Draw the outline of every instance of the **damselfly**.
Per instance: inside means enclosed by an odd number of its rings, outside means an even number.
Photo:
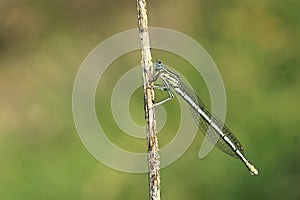
[[[160,105],[174,98],[171,88],[173,88],[179,96],[180,95],[189,105],[194,115],[194,117],[199,126],[201,130],[215,146],[224,152],[235,158],[240,159],[246,166],[249,170],[252,175],[258,175],[258,170],[245,158],[244,154],[244,150],[241,144],[238,140],[222,121],[217,118],[217,117],[210,113],[203,103],[194,92],[183,83],[178,75],[165,68],[161,61],[157,61],[154,67],[155,72],[153,77],[153,81],[155,81],[160,77],[163,83],[163,86],[155,86],[155,88],[168,91],[169,98],[155,104],[155,106]]]

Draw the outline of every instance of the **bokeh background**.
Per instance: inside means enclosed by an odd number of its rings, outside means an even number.
[[[252,177],[240,161],[233,159],[216,149],[204,159],[200,161],[197,156],[203,137],[200,132],[191,146],[183,156],[169,167],[161,170],[161,190],[163,199],[209,199],[223,200],[246,199],[300,199],[300,141],[299,137],[300,63],[300,2],[296,0],[260,0],[248,1],[228,0],[224,1],[210,0],[153,0],[148,3],[149,25],[173,29],[186,34],[202,44],[217,64],[224,80],[227,96],[227,123],[244,145],[246,155],[260,171],[259,177]],[[129,174],[110,169],[93,158],[83,146],[76,131],[72,116],[72,89],[77,70],[84,59],[94,47],[112,35],[129,29],[137,27],[136,1],[75,0],[0,0],[0,7],[0,199],[10,200],[29,199],[83,199],[87,200],[100,199],[148,199],[147,174]],[[100,80],[96,98],[97,115],[109,138],[120,147],[136,152],[146,152],[146,140],[131,138],[123,133],[115,124],[109,108],[112,88],[120,76],[140,62],[140,52],[136,51],[123,56],[114,62],[106,72],[105,78]],[[161,59],[173,66],[188,77],[203,101],[210,105],[209,95],[200,75],[196,76],[183,60],[167,52],[153,50],[153,57]],[[160,146],[164,146],[173,138],[179,123],[178,101],[175,100],[164,106],[169,116],[164,128],[160,134]],[[140,124],[144,124],[142,90],[138,89],[132,98],[130,108],[133,119]],[[158,94],[157,98],[164,98],[166,94]]]

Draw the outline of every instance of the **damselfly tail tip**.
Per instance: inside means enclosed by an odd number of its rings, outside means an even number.
[[[258,175],[258,170],[256,168],[255,169],[253,165],[253,169],[250,171],[251,175]]]
[[[252,176],[253,175],[258,175],[258,170],[253,166],[255,165],[253,165],[248,162],[246,162],[246,166],[247,166]]]

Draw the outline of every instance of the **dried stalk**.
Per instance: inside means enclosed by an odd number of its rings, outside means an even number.
[[[148,157],[148,169],[149,191],[149,195],[151,200],[160,200],[160,169],[159,165],[160,163],[158,151],[158,141],[156,131],[156,122],[154,102],[154,93],[153,84],[151,79],[153,72],[153,66],[149,40],[148,27],[147,13],[146,6],[146,0],[137,0],[138,24],[139,33],[141,45],[142,55],[141,65],[142,67],[143,84],[144,90],[144,106],[147,131]]]

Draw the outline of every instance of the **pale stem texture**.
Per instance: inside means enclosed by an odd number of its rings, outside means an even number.
[[[144,105],[146,124],[147,137],[148,151],[148,169],[149,191],[149,196],[151,200],[160,200],[160,166],[158,142],[156,131],[156,120],[154,102],[154,90],[152,81],[151,81],[153,73],[153,66],[149,40],[148,27],[147,13],[146,6],[146,0],[137,0],[138,26],[141,45],[142,55],[141,63],[142,69],[143,82],[144,94]]]

